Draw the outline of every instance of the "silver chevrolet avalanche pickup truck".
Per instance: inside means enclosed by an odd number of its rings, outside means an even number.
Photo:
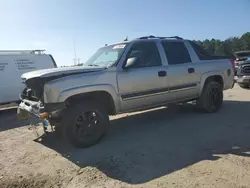
[[[107,129],[109,122],[109,115],[114,115],[122,113],[135,111],[173,104],[192,101],[196,101],[197,107],[208,113],[213,113],[220,109],[223,102],[223,91],[232,88],[234,84],[234,67],[231,60],[211,56],[201,47],[192,41],[183,39],[179,37],[162,37],[146,36],[130,41],[125,41],[100,48],[83,66],[61,68],[47,69],[29,72],[22,75],[22,81],[26,84],[26,88],[20,96],[22,101],[19,106],[17,115],[22,119],[27,118],[32,114],[38,117],[47,118],[51,125],[55,125],[55,130],[59,129],[69,142],[78,147],[87,147],[96,144],[104,135]]]

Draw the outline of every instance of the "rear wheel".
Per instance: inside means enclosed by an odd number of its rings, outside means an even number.
[[[242,88],[246,88],[244,89],[249,88],[249,84],[240,84],[238,85]]]
[[[220,109],[223,102],[223,91],[222,87],[219,83],[215,82],[211,81],[213,82],[206,83],[206,84],[203,89],[202,93],[198,100],[196,102],[198,108],[201,109],[206,112],[211,113],[218,111]]]
[[[65,111],[63,119],[63,134],[66,139],[72,144],[76,147],[82,147],[82,148],[91,146],[97,143],[98,143],[105,134],[109,122],[109,118],[107,113],[102,107],[97,104],[93,102],[84,102],[70,107]]]

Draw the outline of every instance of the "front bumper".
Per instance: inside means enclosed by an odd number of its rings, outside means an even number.
[[[42,112],[44,108],[41,102],[32,101],[25,99],[23,99],[19,105],[17,112],[17,117],[21,120],[30,119],[30,118],[35,116],[35,117],[39,118],[40,117],[40,113]]]
[[[250,82],[250,75],[248,76],[239,76],[241,77],[237,76],[236,77],[235,79],[237,83],[245,84],[249,84]]]
[[[17,112],[17,115],[20,120],[31,119],[29,118],[35,117],[40,118],[40,114],[44,112],[48,113],[49,115],[49,119],[52,120],[56,120],[54,121],[60,120],[61,117],[60,116],[63,109],[65,109],[65,103],[52,103],[44,104],[41,102],[40,101],[38,102],[25,99],[23,99],[19,105]]]

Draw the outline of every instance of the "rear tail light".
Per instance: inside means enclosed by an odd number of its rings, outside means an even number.
[[[231,61],[232,66],[234,73],[236,71],[235,64],[235,60],[231,59],[230,61]]]
[[[230,60],[233,67],[235,67],[235,60],[232,59]]]

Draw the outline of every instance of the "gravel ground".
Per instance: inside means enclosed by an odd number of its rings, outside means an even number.
[[[121,115],[112,117],[110,128],[105,138],[99,144],[87,149],[76,149],[67,144],[55,132],[36,140],[36,135],[29,127],[27,122],[21,122],[16,119],[15,109],[0,111],[0,187],[19,187],[23,188],[58,187],[80,188],[85,187],[171,187],[216,187],[221,188],[250,187],[250,126],[249,121],[250,103],[250,90],[242,89],[235,85],[235,89],[224,92],[224,106],[217,114],[205,114],[196,112],[192,105],[186,105],[181,108],[159,108],[148,111]]]

